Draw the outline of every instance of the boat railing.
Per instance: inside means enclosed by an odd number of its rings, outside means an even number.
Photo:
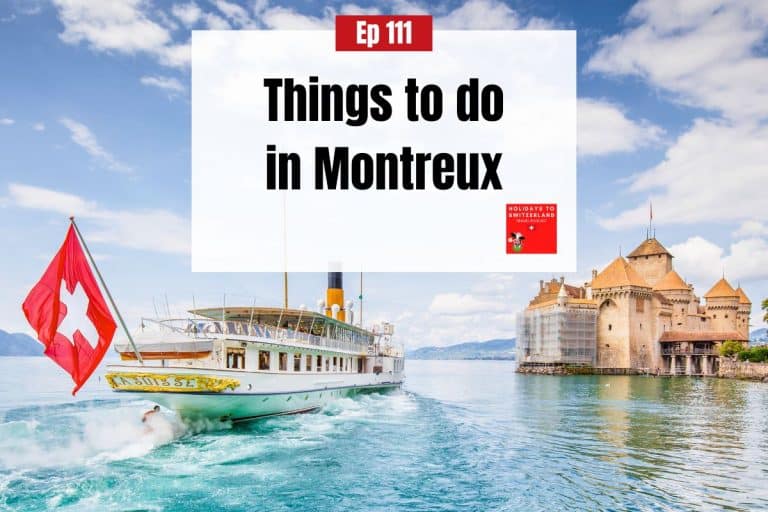
[[[356,352],[366,352],[369,346],[367,342],[358,342],[337,339],[329,336],[320,336],[287,328],[254,323],[236,321],[186,318],[159,319],[142,318],[142,330],[152,325],[173,333],[182,334],[195,339],[208,339],[228,335],[255,337],[271,339],[285,343],[296,343],[324,348],[328,348]]]

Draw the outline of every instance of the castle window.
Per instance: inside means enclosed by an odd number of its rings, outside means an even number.
[[[608,344],[604,345],[607,347],[605,348],[610,348],[610,345]]]
[[[713,319],[716,319],[717,317],[716,313],[714,316],[713,314]]]
[[[611,331],[612,329],[612,324],[609,324],[608,326],[608,330]]]
[[[644,312],[644,308],[645,300],[644,298],[640,298],[636,299],[636,312],[640,313]]]
[[[728,314],[725,314],[725,318],[727,319],[728,318]]]
[[[642,330],[642,323],[640,323],[639,326],[640,330]]]

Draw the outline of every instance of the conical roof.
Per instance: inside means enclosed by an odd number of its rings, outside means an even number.
[[[653,290],[664,291],[691,290],[689,286],[679,275],[676,271],[672,270],[654,285]]]
[[[712,287],[704,296],[706,299],[713,298],[738,298],[738,294],[728,282],[725,278],[721,278],[720,280],[715,283]]]
[[[742,304],[750,304],[751,306],[751,302],[747,295],[740,286],[736,289],[736,292],[739,298],[739,303]]]
[[[567,299],[569,297],[564,284],[562,284],[560,289],[558,293],[558,298],[563,298]]]
[[[628,256],[628,258],[664,254],[672,256],[656,238],[648,238],[635,248]]]
[[[646,282],[623,257],[619,256],[597,275],[592,281],[591,285],[593,289],[627,286],[633,286],[651,288]]]

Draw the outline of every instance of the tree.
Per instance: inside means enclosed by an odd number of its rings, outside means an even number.
[[[761,306],[763,311],[765,312],[763,317],[763,321],[767,323],[768,323],[768,298],[767,298],[762,301],[762,305]]]
[[[728,340],[723,342],[719,349],[720,355],[726,357],[731,357],[736,355],[745,350],[744,349],[741,343],[737,341],[732,340]]]

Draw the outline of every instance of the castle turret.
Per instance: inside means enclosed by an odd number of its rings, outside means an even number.
[[[740,286],[736,289],[739,299],[737,314],[737,331],[745,337],[749,339],[749,328],[751,309],[752,305],[750,300],[742,288]]]
[[[691,288],[679,275],[676,271],[670,270],[666,275],[653,286],[653,290],[660,293],[671,303],[672,315],[672,329],[679,330],[685,329],[688,323],[688,316],[691,312],[691,305],[693,298]]]
[[[707,315],[711,317],[711,323],[713,331],[737,331],[737,316],[739,308],[739,295],[726,279],[723,277],[713,285],[711,289],[705,294]]]
[[[653,320],[651,302],[653,295],[652,288],[626,259],[618,257],[610,264],[593,278],[591,283],[592,297],[599,306],[599,312],[597,330],[598,347],[597,356],[599,366],[618,368],[648,368],[655,362],[654,345],[651,341],[653,333]]]
[[[656,238],[648,238],[639,245],[627,256],[627,260],[637,272],[649,285],[653,286],[664,278],[672,269],[672,256]]]

